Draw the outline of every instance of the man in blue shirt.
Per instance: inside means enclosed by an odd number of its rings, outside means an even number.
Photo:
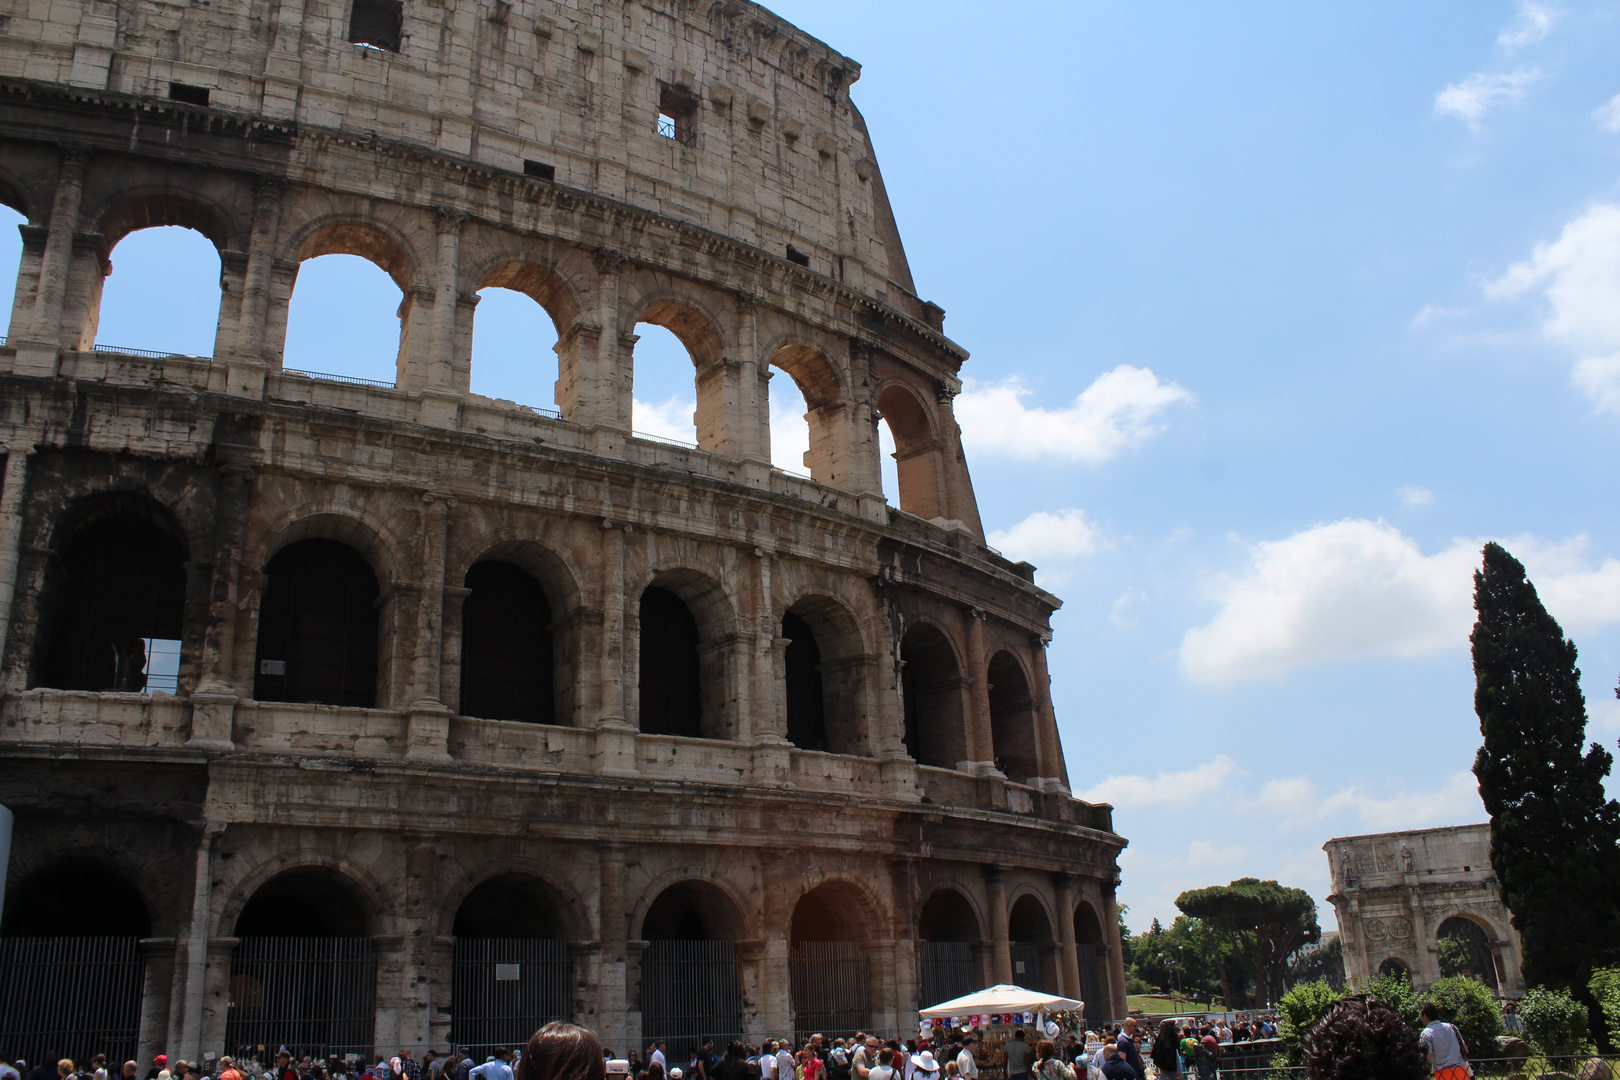
[[[1146,1073],[1136,1038],[1137,1022],[1135,1018],[1127,1018],[1124,1022],[1116,1045],[1120,1058],[1128,1063],[1135,1071],[1137,1076],[1145,1077]]]

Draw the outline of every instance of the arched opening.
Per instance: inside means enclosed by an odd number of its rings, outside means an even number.
[[[1395,976],[1410,981],[1410,972],[1408,966],[1398,958],[1388,958],[1381,963],[1378,968],[1378,975]]]
[[[636,325],[637,340],[633,352],[633,385],[631,427],[636,434],[698,447],[700,438],[696,416],[697,404],[694,357],[673,330],[650,322]]]
[[[790,982],[796,1031],[802,1036],[818,1032],[855,1032],[871,1026],[870,961],[864,949],[868,920],[862,902],[851,885],[831,881],[807,892],[795,905],[790,932]]]
[[[267,565],[260,613],[254,696],[260,701],[299,702],[370,708],[376,705],[378,656],[378,587],[375,574],[364,558],[347,545],[325,538],[296,541],[280,551]]]
[[[102,287],[99,309],[88,312],[88,337],[103,349],[133,348],[202,356],[215,355],[222,294],[220,257],[214,243],[200,231],[183,225],[168,224],[136,229],[119,239],[111,252],[111,272]]]
[[[771,465],[782,471],[806,477],[814,476],[808,460],[811,447],[810,409],[801,390],[791,377],[785,377],[785,372],[773,368],[768,394]]]
[[[369,935],[367,910],[353,884],[325,870],[301,869],[282,873],[257,889],[235,920],[234,936],[240,939],[232,957],[230,1005],[227,1017],[226,1046],[285,1044],[295,1058],[306,1055],[320,1060],[330,1054],[372,1052],[376,966]]]
[[[479,287],[472,332],[470,387],[472,393],[548,409],[561,403],[560,381],[562,377],[557,353],[561,331],[577,320],[577,305],[571,292],[557,275],[534,264],[514,261],[496,266],[485,274]]]
[[[27,224],[27,216],[4,200],[11,199],[10,193],[0,186],[0,297],[7,306],[5,326],[11,328],[8,332],[13,334],[22,327],[13,325],[18,278],[23,256],[21,228]]]
[[[784,656],[786,689],[787,737],[799,749],[828,750],[820,650],[808,625],[791,610],[784,614],[781,629],[781,636],[788,641]]]
[[[151,920],[141,892],[122,874],[96,859],[70,857],[8,884],[0,933],[0,1032],[6,1032],[8,1060],[46,1061],[69,1057],[78,1062],[97,1052],[127,1060],[136,1054],[144,972],[139,940],[151,936]]]
[[[141,502],[119,500],[101,504],[88,524],[79,529],[62,550],[59,578],[53,586],[55,597],[47,615],[50,643],[39,685],[72,690],[142,692],[177,692],[186,597],[186,550],[161,513]]]
[[[781,634],[791,643],[786,647],[785,668],[788,738],[798,747],[843,754],[870,755],[864,702],[866,655],[858,624],[843,604],[829,597],[813,595],[799,598],[784,615]]]
[[[1100,918],[1089,902],[1082,901],[1074,912],[1073,920],[1078,956],[1081,996],[1086,1005],[1085,1013],[1088,1023],[1096,1023],[1108,1019],[1108,996],[1104,989],[1102,962],[1106,954],[1106,942]]]
[[[323,250],[325,244],[314,247],[299,264],[287,308],[283,365],[284,369],[394,386],[401,384],[410,328],[410,300],[408,269],[389,273],[388,264],[362,255]],[[399,273],[406,273],[403,285]]]
[[[1436,932],[1441,977],[1465,976],[1483,982],[1494,991],[1498,990],[1499,983],[1490,936],[1479,924],[1467,918],[1454,916],[1443,921]]]
[[[997,767],[1014,783],[1027,783],[1039,773],[1036,745],[1036,716],[1028,681],[1021,665],[1010,652],[999,650],[991,660],[988,670],[988,693],[994,751]]]
[[[1025,894],[1010,909],[1008,924],[1014,983],[1029,989],[1056,994],[1058,989],[1054,940],[1047,912],[1033,895]]]
[[[474,888],[458,907],[455,918],[452,975],[451,1044],[471,1047],[477,1057],[485,1057],[498,1047],[522,1046],[540,1023],[572,1018],[570,969],[560,905],[549,888],[535,878],[513,874],[486,881]]]
[[[894,447],[892,451],[899,509],[929,520],[945,517],[945,501],[941,475],[942,463],[941,447],[933,429],[929,414],[917,396],[899,383],[892,383],[879,394],[878,408],[888,428]]]
[[[941,888],[934,891],[922,908],[918,922],[918,935],[922,943],[919,978],[920,1005],[924,1008],[971,993],[986,984],[980,977],[976,948],[982,937],[977,916],[966,899],[953,888]]]
[[[461,701],[459,710],[465,716],[550,724],[555,722],[554,666],[551,605],[539,583],[523,569],[509,562],[491,560],[476,563],[465,576],[466,596],[463,607]]]
[[[640,731],[649,734],[701,737],[703,733],[703,694],[698,625],[684,599],[668,589],[650,585],[641,595],[639,621],[639,705]]]
[[[736,946],[744,923],[733,900],[713,883],[686,880],[667,887],[654,901],[643,920],[642,937],[646,944],[642,955],[639,999],[642,1016],[642,1046],[658,1041],[666,1041],[670,1057],[683,1059],[707,1037],[721,1045],[742,1033],[742,1005]]]
[[[776,349],[770,360],[773,370],[769,391],[771,455],[773,463],[778,469],[810,476],[823,485],[848,486],[847,413],[843,406],[841,381],[835,369],[821,352],[804,344],[788,344]]]
[[[902,639],[901,648],[905,742],[908,752],[919,764],[952,769],[969,760],[962,709],[960,672],[954,651],[943,633],[931,624],[921,623],[912,627]]]

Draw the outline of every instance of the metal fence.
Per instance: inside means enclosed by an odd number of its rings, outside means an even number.
[[[136,1052],[145,965],[136,937],[0,937],[0,1030],[7,1053],[36,1063],[68,1057],[76,1061],[89,1059],[95,1053],[106,1053],[111,1060],[129,1060]]]
[[[926,1005],[951,1000],[972,993],[981,988],[976,957],[971,942],[923,941],[919,965],[919,1000]]]
[[[247,1046],[286,1047],[296,1056],[323,1057],[330,1054],[370,1054],[373,1048],[376,965],[370,940],[362,937],[244,937],[235,950],[232,962],[226,1046],[232,1049]]]
[[[860,943],[833,941],[829,942],[803,942],[791,949],[789,961],[789,975],[796,1031],[802,1037],[816,1032],[851,1031],[867,1027],[871,1021],[869,960]]]
[[[325,373],[297,369],[283,368],[282,374],[302,376],[315,380],[328,381],[351,385],[395,389],[397,384],[393,381],[369,379],[344,375]]]
[[[665,940],[648,942],[641,961],[640,1008],[642,1016],[642,1049],[654,1039],[667,1041],[669,1054],[683,1058],[710,1036],[720,1045],[742,1029],[742,1008],[735,943],[727,941]]]
[[[450,1044],[469,1047],[480,1061],[498,1047],[521,1049],[538,1027],[552,1020],[572,1020],[571,971],[566,942],[554,939],[528,938],[458,938],[453,948]]]

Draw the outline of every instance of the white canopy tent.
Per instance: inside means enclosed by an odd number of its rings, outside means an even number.
[[[923,1019],[939,1019],[972,1015],[1073,1010],[1084,1008],[1081,1001],[1030,990],[1011,984],[999,984],[919,1011]]]

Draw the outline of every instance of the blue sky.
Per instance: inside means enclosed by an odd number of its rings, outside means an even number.
[[[1007,10],[978,4],[780,0],[773,9],[865,66],[852,94],[867,117],[921,295],[947,309],[946,332],[972,352],[959,409],[984,521],[997,548],[1033,562],[1064,601],[1050,658],[1057,711],[1075,790],[1116,804],[1115,825],[1128,839],[1121,890],[1134,929],[1172,916],[1178,891],[1247,875],[1278,878],[1326,897],[1329,836],[1484,820],[1468,769],[1479,741],[1467,647],[1472,569],[1484,538],[1500,538],[1526,562],[1548,605],[1580,645],[1594,739],[1620,736],[1620,517],[1612,503],[1620,455],[1620,3],[1026,4]],[[213,300],[179,311],[171,298],[213,289],[218,261],[196,234],[153,229],[114,250],[100,341],[208,354],[212,350]],[[399,292],[378,269],[333,255],[304,266],[295,298],[287,366],[390,378]],[[549,406],[555,334],[532,303],[491,293],[479,310],[474,390]],[[678,437],[690,428],[690,366],[664,331],[647,327],[637,368],[637,429]],[[781,445],[793,440],[797,411],[785,378],[774,381]]]

